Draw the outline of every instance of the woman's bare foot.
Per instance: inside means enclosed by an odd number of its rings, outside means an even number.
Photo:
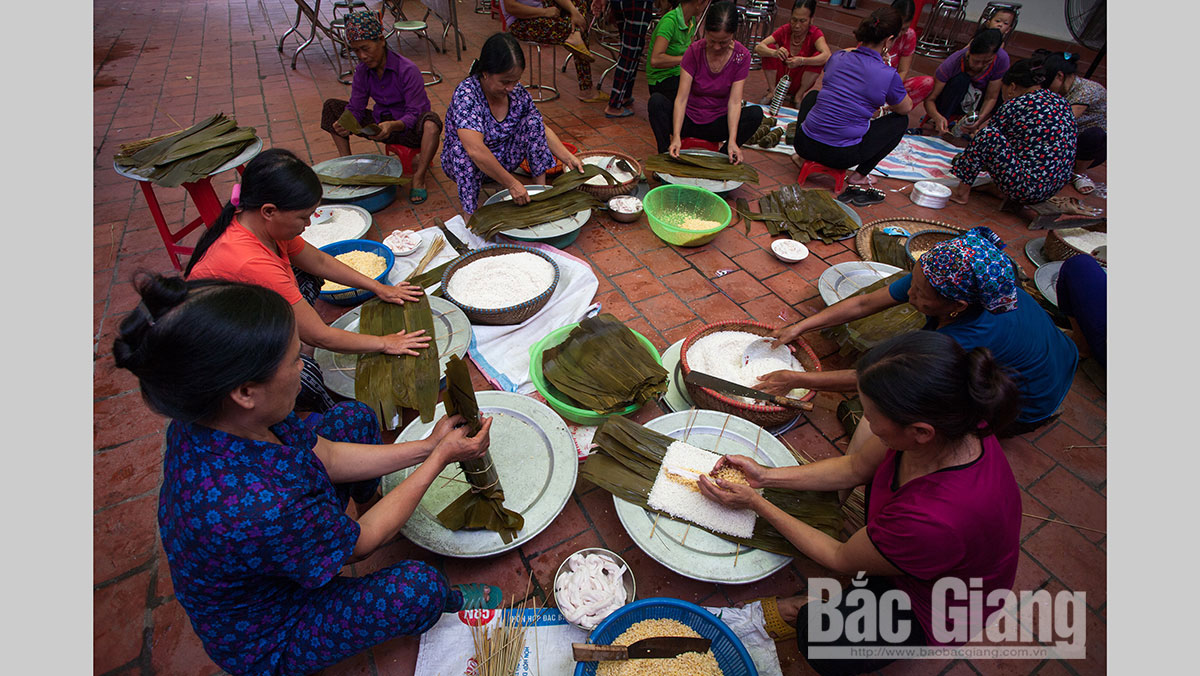
[[[847,178],[846,182],[853,185],[869,187],[875,184],[875,180],[869,175],[864,176],[856,171],[851,173]]]
[[[952,188],[951,189],[950,201],[964,205],[968,203],[971,186],[970,184],[964,182]]]
[[[777,597],[776,602],[777,608],[781,618],[789,625],[795,625],[801,608],[802,608],[810,601],[810,597],[797,595],[789,597]],[[739,608],[743,607],[750,601],[741,601],[734,604]]]
[[[790,159],[798,168],[802,168],[804,161],[800,156],[794,154],[790,155]]]

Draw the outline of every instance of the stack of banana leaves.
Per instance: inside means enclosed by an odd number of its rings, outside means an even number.
[[[828,191],[819,189],[805,190],[793,184],[758,199],[760,213],[750,212],[748,202],[743,198],[736,200],[736,209],[746,222],[746,230],[748,235],[751,220],[763,221],[771,235],[785,234],[798,241],[806,243],[816,238],[828,244],[839,238],[855,233],[859,226],[849,214],[839,206]]]
[[[605,421],[596,432],[594,440],[597,447],[581,467],[579,475],[624,500],[648,509],[648,496],[660,468],[667,449],[674,440],[617,415]],[[836,492],[801,491],[766,489],[763,497],[789,514],[832,537],[840,538],[843,516]],[[756,520],[752,538],[739,538],[712,531],[713,535],[743,545],[788,556],[799,555],[795,547],[761,516]]]
[[[563,342],[544,351],[542,367],[546,380],[575,405],[603,414],[614,413],[634,404],[639,406],[652,399],[663,396],[667,389],[667,372],[627,326],[610,314],[601,314],[584,320],[572,330]]]
[[[258,139],[254,127],[239,127],[233,118],[218,113],[182,131],[155,138],[123,145],[115,157],[116,164],[124,170],[164,187],[174,187],[204,179],[216,169],[234,158]]]
[[[579,212],[601,206],[601,202],[590,194],[576,189],[595,176],[603,176],[610,186],[620,183],[607,171],[595,165],[585,165],[583,172],[565,171],[553,184],[552,188],[531,196],[529,203],[523,206],[509,200],[479,207],[471,217],[467,224],[471,231],[485,239],[491,239],[495,234],[508,230],[535,226],[570,217]]]
[[[921,329],[926,321],[926,317],[908,303],[905,303],[845,324],[825,329],[822,333],[839,344],[843,356],[863,352],[891,337]],[[867,286],[850,294],[847,298],[863,295],[886,287],[909,273],[904,270]]]
[[[368,137],[377,136],[382,130],[378,124],[372,123],[365,125],[361,125],[350,110],[346,109],[337,121],[341,126],[352,134]]]
[[[522,514],[503,507],[505,496],[489,449],[482,458],[461,461],[459,464],[471,487],[441,511],[437,516],[438,521],[449,530],[484,529],[498,533],[505,543],[510,543],[525,524]],[[456,356],[452,356],[445,367],[446,393],[444,400],[447,416],[463,415],[471,438],[481,430],[481,424],[478,406],[466,363]]]
[[[402,407],[417,409],[423,423],[432,421],[440,387],[439,355],[435,339],[431,340],[429,346],[418,351],[418,356],[398,356],[379,353],[363,354],[358,357],[355,375],[355,398],[371,407],[383,427],[387,427]],[[402,331],[411,332],[424,329],[426,336],[434,337],[434,324],[428,296],[422,295],[419,300],[398,305],[373,298],[362,305],[358,332],[369,335],[387,335]]]
[[[359,174],[343,177],[334,176],[318,173],[317,175],[321,183],[336,186],[378,186],[401,185],[409,182],[410,177],[394,176],[383,174]]]
[[[758,183],[759,177],[755,169],[744,162],[737,165],[731,164],[726,156],[682,153],[678,158],[672,158],[668,152],[647,157],[643,164],[644,171],[668,174],[677,177],[739,181],[745,183]]]

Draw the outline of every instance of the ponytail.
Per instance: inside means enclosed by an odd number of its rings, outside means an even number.
[[[523,71],[526,65],[525,57],[519,42],[510,33],[500,32],[492,35],[482,45],[479,57],[472,62],[468,76],[478,76],[484,74],[497,74],[506,73],[518,68]]]
[[[893,38],[899,35],[903,27],[900,13],[892,7],[883,7],[875,10],[861,22],[854,32],[855,38],[864,45],[876,45],[882,43],[889,37]]]
[[[987,436],[1003,428],[1016,418],[1020,405],[1018,388],[1009,373],[995,361],[988,349],[980,347],[967,352],[953,338],[934,331],[916,331],[889,339],[867,352],[857,364],[858,389],[890,420],[903,426],[921,422],[931,425],[946,440],[957,440],[968,434]]]
[[[320,203],[323,191],[320,181],[315,172],[292,152],[281,148],[272,148],[261,153],[249,162],[241,178],[241,185],[235,187],[236,197],[226,204],[216,222],[202,235],[189,260],[184,274],[188,276],[207,251],[226,230],[239,210],[255,211],[267,204],[272,204],[281,211],[289,211],[313,208]]]

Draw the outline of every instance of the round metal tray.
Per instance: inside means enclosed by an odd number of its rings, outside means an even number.
[[[579,230],[591,217],[591,209],[578,212],[570,217],[524,228],[520,228],[503,231],[503,235],[526,241],[536,241],[556,238]],[[495,204],[504,201],[511,200],[510,191],[506,189],[494,194],[485,201],[484,206]],[[552,188],[554,186],[538,185],[526,185],[526,189],[531,196]]]
[[[652,558],[673,571],[692,579],[721,584],[744,584],[766,578],[788,564],[790,557],[737,545],[684,522],[646,510],[614,496],[614,506],[620,521],[635,543]],[[695,409],[661,416],[645,424],[647,428],[719,454],[744,454],[767,466],[791,466],[799,464],[783,444],[762,428],[736,416],[709,410]]]
[[[234,168],[248,162],[259,154],[263,148],[263,142],[261,138],[256,138],[253,142],[237,155],[208,174],[208,176],[212,176]],[[121,176],[138,181],[150,181],[148,179],[138,176],[119,166],[114,159],[114,170]]]
[[[337,177],[345,177],[364,174],[379,174],[398,177],[403,176],[403,165],[399,159],[385,155],[371,154],[360,154],[335,158],[318,163],[312,167],[316,173]],[[322,184],[324,200],[352,200],[376,194],[392,186],[337,186]]]
[[[468,318],[457,306],[439,297],[430,296],[430,305],[434,321],[434,334],[439,356],[439,372],[443,372],[451,354],[462,358],[466,353],[472,338],[472,330]],[[317,347],[314,356],[322,370],[326,385],[330,390],[348,398],[355,398],[355,371],[357,355],[336,353]],[[361,310],[359,305],[331,323],[331,327],[358,333]]]
[[[706,189],[718,194],[730,191],[742,186],[745,182],[733,180],[726,180],[722,181],[711,179],[684,177],[678,177],[663,173],[658,173],[659,178],[668,183],[698,187]],[[728,154],[702,149],[689,149],[680,151],[681,154],[704,155],[727,158]]]
[[[855,292],[902,270],[897,267],[872,261],[848,261],[831,266],[822,273],[818,281],[818,291],[828,307],[844,299]]]
[[[490,435],[490,451],[506,497],[505,507],[521,513],[524,518],[524,527],[512,541],[505,544],[498,533],[485,530],[449,531],[437,521],[436,515],[467,489],[457,463],[447,466],[426,492],[417,509],[400,532],[411,541],[430,551],[453,557],[474,558],[491,556],[519,547],[540,533],[561,513],[575,486],[578,469],[578,459],[573,439],[562,419],[545,404],[527,396],[499,391],[476,392],[480,413],[493,419]],[[428,436],[437,420],[446,414],[444,404],[439,402],[432,422],[413,421],[398,436],[397,443],[422,439]],[[382,488],[385,494],[400,484],[414,468],[408,468],[383,477]]]

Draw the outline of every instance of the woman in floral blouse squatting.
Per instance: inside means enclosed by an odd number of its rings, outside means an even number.
[[[144,276],[135,281],[143,301],[122,324],[114,346],[115,363],[137,375],[143,398],[152,410],[169,418],[158,519],[176,595],[213,662],[231,674],[309,674],[396,636],[423,633],[445,613],[500,605],[500,589],[480,584],[450,585],[441,573],[421,561],[401,561],[360,577],[338,575],[346,564],[363,559],[396,537],[439,472],[448,464],[484,455],[489,445],[490,418],[477,436],[468,439],[460,417],[440,419],[426,440],[383,446],[374,412],[359,402],[344,402],[302,421],[292,410],[302,375],[296,317],[281,295],[264,287],[222,280],[184,280],[178,277]],[[376,496],[381,475],[419,464],[403,482],[367,510],[361,506]],[[350,497],[359,503],[357,520],[346,514]]]

